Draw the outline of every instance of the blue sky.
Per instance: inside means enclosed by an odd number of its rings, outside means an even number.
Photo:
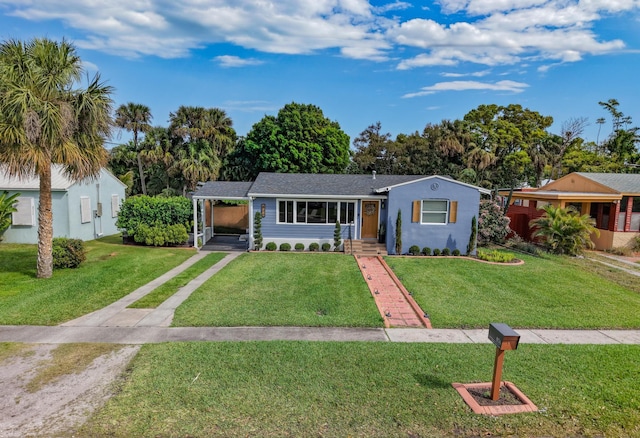
[[[442,0],[438,1],[294,0],[111,0],[0,0],[0,38],[28,39],[33,37],[66,38],[76,45],[90,75],[96,71],[115,89],[115,105],[132,101],[150,106],[156,125],[166,126],[169,114],[183,104],[223,108],[232,119],[239,135],[244,135],[266,114],[275,114],[285,104],[293,101],[318,105],[327,117],[338,122],[351,139],[377,120],[391,135],[421,131],[427,123],[460,118],[480,104],[518,104],[554,118],[553,132],[559,133],[563,121],[584,116],[589,122],[583,137],[596,141],[599,117],[609,117],[597,103],[615,97],[620,103],[619,109],[640,125],[640,0]],[[603,126],[600,139],[611,131],[609,124]],[[114,143],[126,140],[125,134],[113,138]]]

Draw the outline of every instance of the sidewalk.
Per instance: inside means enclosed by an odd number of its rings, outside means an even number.
[[[95,343],[136,344],[187,341],[269,341],[274,340],[297,341],[338,341],[445,343],[490,343],[487,329],[469,329],[393,328],[276,327],[170,327],[175,309],[194,291],[241,253],[233,251],[186,285],[155,309],[130,309],[126,307],[143,297],[205,256],[207,252],[200,252],[180,265],[121,299],[104,308],[57,326],[0,326],[0,342],[15,342],[53,344],[90,342]],[[640,330],[551,330],[514,328],[521,336],[520,343],[551,344],[640,344]],[[393,299],[397,301],[402,297],[408,313],[417,311],[407,304],[411,297],[387,283],[391,280],[382,265],[369,258],[356,259],[375,299],[383,297],[383,286],[398,294]],[[411,316],[401,315],[405,323],[419,325],[420,315],[415,319],[415,313]],[[378,306],[383,310],[389,305],[388,301]],[[399,307],[393,313],[406,312]],[[385,322],[391,322],[388,315]],[[399,317],[393,323],[401,322]]]
[[[135,344],[193,341],[326,341],[349,342],[354,341],[377,342],[456,343],[470,343],[489,344],[488,329],[474,329],[470,330],[458,329],[382,328],[259,327],[103,327],[37,326],[0,326],[0,342],[44,343],[49,344],[92,342],[91,343]],[[558,330],[516,329],[521,336],[520,344],[640,344],[640,330]]]

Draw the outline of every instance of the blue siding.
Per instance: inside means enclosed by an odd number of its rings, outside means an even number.
[[[111,202],[111,195],[118,195],[121,204],[125,197],[125,186],[115,177],[103,169],[98,180],[94,181],[75,183],[66,191],[52,191],[53,233],[53,237],[70,237],[85,240],[92,240],[103,235],[111,235],[119,232],[115,225],[117,217],[112,217]],[[35,215],[35,224],[31,226],[10,226],[3,236],[3,241],[9,243],[23,243],[34,244],[38,242],[38,220],[39,190],[11,190],[10,194],[18,192],[23,197],[34,197]],[[88,196],[91,204],[91,220],[86,223],[81,223],[81,196]],[[103,217],[94,217],[94,211],[97,210],[98,198],[102,204]]]
[[[285,241],[294,244],[298,241],[308,241],[308,240],[333,242],[335,224],[281,224],[277,223],[277,207],[275,198],[256,198],[253,202],[253,207],[254,211],[261,211],[262,204],[265,204],[265,216],[262,220],[261,225],[261,229],[264,241],[266,243],[271,240],[276,241]],[[341,224],[341,231],[344,240],[348,238],[349,228],[346,224]],[[359,218],[359,202],[356,203],[356,212]],[[352,228],[352,238],[355,238],[355,224]]]
[[[392,188],[390,192],[386,214],[387,231],[386,236],[387,251],[391,254],[395,254],[395,238],[397,214],[401,210],[402,222],[402,253],[406,253],[411,245],[416,245],[421,248],[426,247],[442,249],[446,247],[451,250],[458,249],[464,254],[470,238],[472,218],[478,215],[480,196],[478,189],[441,178],[436,177]],[[439,199],[458,202],[457,211],[457,219],[455,223],[439,224],[430,224],[412,223],[412,216],[413,200]]]

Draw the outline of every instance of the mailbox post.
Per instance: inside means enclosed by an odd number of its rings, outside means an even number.
[[[496,354],[494,364],[494,369],[491,392],[491,399],[495,401],[499,399],[499,392],[504,356],[504,352],[507,350],[516,350],[521,336],[506,324],[502,323],[491,323],[489,329],[489,338],[496,347]]]

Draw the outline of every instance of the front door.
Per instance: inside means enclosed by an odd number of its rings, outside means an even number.
[[[362,224],[361,239],[376,239],[378,231],[379,201],[362,201]]]

